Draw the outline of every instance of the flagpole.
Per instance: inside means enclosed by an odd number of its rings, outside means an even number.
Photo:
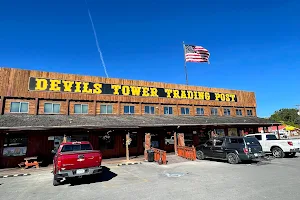
[[[186,80],[186,85],[188,85],[188,76],[186,64],[186,60],[185,55],[186,57],[185,49],[185,45],[183,40],[184,57],[184,65]]]

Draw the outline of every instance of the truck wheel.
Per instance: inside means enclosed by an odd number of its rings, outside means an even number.
[[[205,158],[204,153],[200,150],[199,149],[196,153],[196,158],[199,160],[203,160]]]
[[[239,160],[238,156],[234,153],[230,153],[227,155],[227,159],[230,164],[238,164]]]
[[[282,149],[278,147],[274,147],[274,149],[273,147],[271,151],[273,155],[275,158],[282,158],[286,155],[285,154]]]
[[[53,177],[53,186],[58,186],[60,184],[60,180],[56,179]]]

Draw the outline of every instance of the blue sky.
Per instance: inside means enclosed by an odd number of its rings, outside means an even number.
[[[205,64],[187,63],[190,85],[197,85],[211,87],[246,90],[256,92],[258,115],[262,117],[268,116],[278,109],[283,108],[293,108],[300,103],[300,2],[296,0],[254,0],[250,1],[238,0],[109,0],[87,0],[89,5],[108,72],[110,77],[184,84],[185,80],[183,64],[183,53],[182,42],[204,46],[211,52],[210,65]],[[0,66],[100,76],[105,76],[98,54],[93,33],[84,0],[44,0],[40,1],[26,0],[15,0],[7,1],[1,0],[0,5]]]

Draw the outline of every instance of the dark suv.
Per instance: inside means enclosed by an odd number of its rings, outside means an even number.
[[[196,151],[197,159],[213,158],[227,160],[231,164],[236,164],[243,161],[250,160],[257,160],[263,157],[264,155],[262,148],[260,144],[256,138],[252,137],[234,137],[227,136],[223,137],[217,137],[209,140],[204,144],[200,145],[196,147]]]

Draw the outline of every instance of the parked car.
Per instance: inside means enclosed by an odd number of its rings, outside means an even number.
[[[280,140],[276,137],[276,135],[268,133],[257,133],[253,134],[250,134],[244,137],[254,137],[258,140],[262,147],[264,152],[267,153],[272,153],[275,158],[282,158],[285,156],[291,156],[291,157],[295,156],[298,151],[299,153],[299,147],[294,145],[293,140],[288,139],[284,139]]]
[[[65,178],[77,177],[81,177],[87,175],[93,175],[98,174],[102,172],[101,161],[102,163],[102,153],[98,150],[93,150],[92,145],[88,142],[84,141],[82,142],[71,142],[61,143],[54,157],[53,162],[53,185],[55,186],[59,185],[60,181]]]
[[[236,164],[243,161],[247,161],[258,160],[264,156],[262,148],[260,144],[256,138],[236,137],[227,136],[223,137],[219,137],[212,139],[208,140],[205,144],[200,145],[196,147],[196,153],[197,159],[214,158],[218,159],[227,160],[231,164]]]

